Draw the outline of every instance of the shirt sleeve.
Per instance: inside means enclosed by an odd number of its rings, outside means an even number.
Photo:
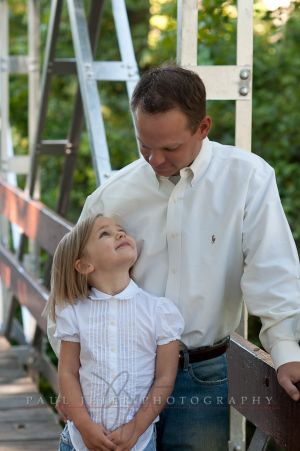
[[[60,339],[59,339],[55,337],[56,328],[56,324],[48,315],[47,322],[47,334],[49,342],[53,350],[58,358],[59,358],[60,348],[60,343],[61,345]]]
[[[254,174],[249,184],[249,193],[245,209],[243,235],[244,271],[241,282],[244,298],[250,313],[261,318],[262,324],[260,339],[265,349],[270,353],[276,369],[282,364],[293,361],[300,361],[300,349],[299,345],[300,333],[300,280],[299,261],[296,247],[281,204],[273,169],[267,166],[264,173]]]
[[[79,218],[78,222],[85,219],[90,216],[92,216],[98,214],[104,214],[104,210],[102,200],[101,201],[102,195],[103,185],[101,185],[90,195],[87,198],[85,202]]]
[[[79,330],[74,305],[68,305],[62,309],[56,309],[56,330],[54,334],[54,338],[61,340],[75,342],[80,342],[80,337]]]
[[[183,318],[178,309],[172,301],[166,298],[160,298],[157,308],[156,315],[156,333],[157,345],[163,345],[175,340],[180,340],[184,327],[184,322]]]

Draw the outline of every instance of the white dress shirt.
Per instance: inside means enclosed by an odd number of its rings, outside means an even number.
[[[163,345],[180,338],[183,327],[183,319],[173,302],[165,298],[155,297],[143,291],[132,280],[127,288],[113,297],[92,288],[89,298],[56,310],[57,316],[55,337],[61,340],[76,342],[80,342],[80,382],[86,406],[93,421],[104,426],[107,430],[111,431],[128,422],[133,418],[146,397],[153,382],[154,376],[156,352],[157,345]],[[73,423],[69,421],[68,427],[72,443],[77,451],[88,451],[79,432]],[[151,437],[153,430],[153,423],[140,437],[133,451],[143,451]]]
[[[139,257],[133,271],[133,278],[141,287],[159,296],[165,296],[174,301],[184,317],[185,327],[182,339],[189,348],[212,344],[228,335],[236,329],[240,321],[243,297],[251,314],[259,316],[262,322],[260,337],[262,344],[271,355],[276,368],[282,364],[291,361],[300,361],[300,349],[298,343],[300,336],[300,294],[299,263],[296,248],[279,197],[273,169],[261,157],[230,146],[225,146],[205,139],[200,152],[192,165],[181,170],[179,182],[175,186],[168,178],[156,176],[150,165],[142,158],[122,169],[94,192],[86,201],[81,218],[100,212],[107,216],[116,216],[128,232],[137,240]]]

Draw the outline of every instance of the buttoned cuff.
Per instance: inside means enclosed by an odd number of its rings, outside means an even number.
[[[289,362],[298,361],[300,362],[300,347],[298,343],[294,341],[283,340],[272,347],[271,352],[271,356],[276,370],[282,365]]]

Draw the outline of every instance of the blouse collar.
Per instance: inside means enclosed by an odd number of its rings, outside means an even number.
[[[93,287],[91,288],[90,293],[88,297],[92,300],[107,300],[111,299],[126,300],[133,298],[137,293],[139,291],[139,287],[136,284],[131,278],[130,281],[128,285],[124,290],[117,294],[112,296],[106,293],[100,291]]]

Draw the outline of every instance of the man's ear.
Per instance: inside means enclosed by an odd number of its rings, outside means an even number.
[[[76,271],[77,271],[81,274],[87,275],[94,271],[94,267],[92,264],[85,261],[81,259],[77,259],[79,260],[76,260],[75,265],[74,264]]]
[[[205,139],[207,136],[211,128],[212,124],[212,120],[210,116],[205,116],[204,118],[199,125],[197,132],[198,132],[201,139]]]

